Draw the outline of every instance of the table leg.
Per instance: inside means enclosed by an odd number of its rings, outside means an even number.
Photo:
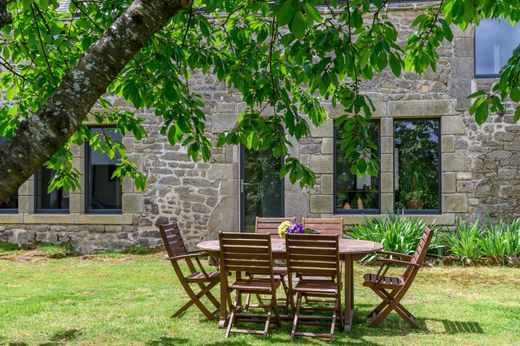
[[[225,273],[221,272],[220,279],[220,315],[218,327],[221,329],[226,327],[227,315],[227,289]]]
[[[354,309],[353,298],[354,297],[353,290],[353,260],[351,255],[345,255],[345,279],[344,283],[345,289],[345,303],[344,310],[345,308],[344,327],[344,331],[346,332],[351,330],[354,313]]]

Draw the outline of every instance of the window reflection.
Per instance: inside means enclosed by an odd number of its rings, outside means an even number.
[[[249,232],[254,232],[256,217],[280,217],[284,215],[283,200],[283,194],[284,180],[279,178],[279,173],[283,164],[281,158],[275,158],[271,152],[263,151],[251,151],[243,148],[244,162],[244,170],[241,185],[244,201],[244,216],[245,220],[244,231]]]
[[[479,25],[475,30],[475,68],[477,76],[494,76],[499,75],[501,69],[512,55],[514,49],[520,45],[520,22],[512,26],[508,20],[488,19],[482,19]]]
[[[340,147],[342,130],[339,128],[335,128],[335,141],[336,145],[335,150],[335,210],[336,213],[347,213],[352,210],[357,210],[358,212],[379,211],[379,176],[370,176],[368,173],[363,176],[359,176],[351,173],[351,166]],[[374,144],[379,142],[379,122],[373,121],[370,126],[370,136]]]
[[[41,168],[35,175],[35,208],[36,212],[43,212],[47,211],[60,212],[66,212],[69,208],[69,193],[61,188],[48,192],[48,187],[52,178],[55,176],[55,172],[45,168]]]
[[[114,211],[120,211],[122,202],[122,189],[118,178],[111,178],[115,170],[117,162],[115,158],[111,159],[104,154],[94,150],[87,145],[87,161],[88,165],[87,170],[87,211],[96,212],[102,212],[103,210]],[[120,134],[115,132],[113,128],[105,128],[104,133],[112,138],[113,142],[120,142],[122,138]],[[92,128],[90,132],[99,134],[102,144],[103,142],[103,131],[99,128]]]
[[[394,159],[395,179],[394,183],[395,191],[395,206],[397,210],[438,210],[440,206],[440,181],[439,177],[440,171],[439,145],[440,123],[439,119],[422,119],[418,120],[394,120]]]

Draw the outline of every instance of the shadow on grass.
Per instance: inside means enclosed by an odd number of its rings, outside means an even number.
[[[148,346],[169,346],[185,344],[189,342],[190,340],[186,338],[169,337],[163,336],[158,339],[149,341],[145,344]]]
[[[446,333],[451,334],[471,333],[474,334],[485,334],[484,331],[478,322],[468,321],[452,321],[444,319],[424,319],[427,321],[441,322],[445,329]]]

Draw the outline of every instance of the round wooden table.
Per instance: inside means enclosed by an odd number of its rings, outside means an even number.
[[[345,321],[344,331],[350,331],[352,326],[352,321],[354,313],[353,274],[353,261],[361,259],[367,254],[379,251],[383,249],[383,245],[379,243],[370,241],[346,239],[340,239],[340,255],[345,264],[345,275],[344,279],[345,289],[345,316],[344,323]],[[207,252],[211,257],[219,258],[220,246],[218,240],[202,241],[197,244],[197,248]],[[272,241],[272,246],[273,258],[278,259],[285,259],[286,255],[285,240],[273,236]],[[220,300],[221,300],[220,309],[220,316],[219,327],[224,328],[227,317],[227,304],[223,303],[226,299],[224,290],[221,289]]]

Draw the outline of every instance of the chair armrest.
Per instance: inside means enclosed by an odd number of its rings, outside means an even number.
[[[377,257],[375,260],[384,264],[389,264],[389,265],[393,264],[397,265],[414,266],[419,267],[419,264],[408,262],[410,261],[404,261],[400,260],[392,259],[381,257]]]
[[[386,251],[379,251],[378,254],[385,255],[400,257],[404,259],[406,259],[411,260],[413,256],[412,255],[408,255],[396,252]]]
[[[193,252],[182,255],[172,257],[168,257],[165,259],[170,260],[178,260],[190,258],[194,258],[199,257],[206,256],[208,255],[204,252],[198,251],[194,252]]]

